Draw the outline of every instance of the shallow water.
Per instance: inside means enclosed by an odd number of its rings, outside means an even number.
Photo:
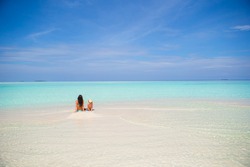
[[[3,108],[27,107],[33,105],[39,106],[62,105],[68,105],[73,104],[79,94],[83,95],[85,102],[90,98],[99,103],[144,100],[154,100],[178,98],[209,99],[229,100],[232,99],[236,100],[239,99],[250,99],[250,81],[167,81],[165,82],[53,82],[7,83],[0,83],[0,109]]]
[[[109,166],[208,166],[229,166],[246,167],[250,166],[250,104],[248,83],[222,83],[212,83],[208,84],[203,82],[175,85],[163,82],[151,85],[147,82],[143,87],[134,82],[130,87],[124,83],[97,83],[93,85],[86,83],[90,87],[97,87],[95,91],[86,91],[78,86],[84,83],[67,83],[55,88],[59,84],[49,83],[41,83],[50,85],[44,87],[31,83],[31,94],[41,93],[41,96],[31,100],[31,104],[42,103],[46,105],[34,108],[25,104],[31,97],[15,102],[22,107],[11,108],[7,104],[1,106],[0,119],[0,166]],[[61,95],[68,91],[67,98],[74,95],[69,93],[75,91],[74,99],[80,91],[86,92],[85,97],[93,97],[96,111],[74,113],[74,100],[67,100],[63,103],[59,102],[57,98],[52,97],[54,88],[56,93]],[[18,94],[24,95],[29,86],[25,83]],[[213,84],[220,93],[213,97],[214,92],[209,90]],[[181,85],[189,90],[182,94],[178,91]],[[51,90],[47,100],[41,100],[45,95],[46,90]],[[111,95],[124,93],[117,99],[112,100]],[[112,93],[108,93],[111,89],[110,84],[115,87]],[[99,97],[104,94],[109,100]],[[165,96],[165,92],[172,92]],[[202,92],[198,97],[197,92]],[[6,88],[3,92],[7,93]],[[195,85],[198,87],[196,91]]]

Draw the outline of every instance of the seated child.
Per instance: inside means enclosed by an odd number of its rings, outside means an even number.
[[[88,101],[87,110],[88,111],[93,111],[93,102],[90,98]]]

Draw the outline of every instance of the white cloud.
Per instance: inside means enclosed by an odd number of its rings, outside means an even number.
[[[117,69],[125,71],[137,70],[142,71],[163,71],[184,69],[188,71],[192,69],[199,70],[205,69],[206,70],[223,70],[238,68],[250,68],[249,62],[250,62],[249,58],[243,57],[240,58],[236,57],[211,57],[211,58],[199,56],[190,56],[186,57],[178,56],[161,56],[153,55],[143,49],[130,47],[121,47],[117,48],[111,47],[95,47],[75,45],[69,46],[59,45],[57,46],[39,48],[22,48],[0,47],[0,64],[14,64],[18,65],[27,63],[27,66],[36,66],[36,64],[40,64],[45,67],[53,65],[55,67],[62,68],[66,65],[72,67],[79,66],[79,69],[84,66],[90,68],[94,68],[100,70],[105,68],[110,70]],[[178,47],[178,45],[166,45],[164,49],[172,49]]]
[[[46,35],[50,33],[53,33],[51,32],[58,30],[56,28],[52,28],[44,31],[33,33],[28,35],[27,38],[29,38],[33,40],[35,40],[40,37]]]
[[[240,25],[232,27],[232,29],[242,31],[250,31],[250,25]]]
[[[63,62],[72,62],[70,63],[97,61],[103,60],[110,61],[111,59],[118,60],[129,59],[133,59],[133,57],[141,57],[147,54],[143,49],[139,49],[131,47],[116,47],[94,46],[70,45],[56,45],[48,47],[31,47],[27,48],[5,47],[0,47],[0,51],[1,53],[0,58],[0,62],[58,62],[56,63]]]
[[[166,24],[165,25],[165,21],[168,22],[175,21],[175,19],[173,19],[173,12],[178,8],[181,6],[184,8],[189,5],[179,0],[177,1],[160,1],[156,3],[153,3],[147,7],[142,5],[138,12],[139,14],[135,15],[135,17],[131,20],[126,20],[121,24],[117,24],[117,27],[118,31],[106,32],[104,33],[107,34],[103,40],[105,43],[109,43],[112,45],[122,45],[130,43],[139,40],[155,33],[161,33],[165,36],[170,36],[172,37],[177,35],[180,34],[180,30],[175,28],[172,28]],[[167,20],[162,18],[167,18]],[[178,17],[180,16],[175,16]]]
[[[228,77],[221,74],[234,72],[234,76],[246,76],[250,68],[249,64],[250,60],[248,57],[214,57],[192,56],[185,57],[179,56],[161,56],[153,55],[143,50],[128,47],[120,48],[93,47],[76,45],[68,46],[62,45],[46,47],[40,48],[22,48],[0,47],[0,71],[8,71],[9,74],[13,74],[14,80],[20,76],[15,73],[16,70],[23,78],[28,77],[28,74],[38,74],[42,76],[55,77],[55,79],[61,79],[58,74],[68,76],[70,79],[74,79],[74,74],[79,73],[87,79],[108,79],[102,77],[105,76],[115,77],[117,79],[162,79],[167,78],[171,79],[186,78],[198,77],[203,78],[209,77],[214,78]],[[0,72],[0,76],[7,78],[6,74]],[[167,48],[172,46],[165,45]],[[128,78],[121,78],[124,76]]]

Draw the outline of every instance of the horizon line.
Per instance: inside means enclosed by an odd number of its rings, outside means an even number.
[[[181,79],[174,79],[172,80],[70,80],[72,81],[66,80],[54,80],[56,81],[50,80],[41,80],[25,81],[0,81],[0,83],[12,83],[17,82],[21,83],[26,82],[34,82],[38,83],[45,82],[159,82],[176,81],[250,81],[250,79],[185,79],[187,80]]]

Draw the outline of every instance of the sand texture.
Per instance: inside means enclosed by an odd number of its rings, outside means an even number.
[[[38,167],[51,166],[55,167],[60,166],[95,166],[99,167],[106,166],[173,166],[177,167],[184,166],[188,166],[192,167],[197,166],[209,167],[213,166],[218,167],[224,166],[231,167],[245,167],[250,166],[250,127],[249,123],[250,115],[250,106],[248,102],[227,102],[223,101],[219,102],[207,101],[179,101],[173,100],[160,103],[161,105],[155,106],[154,103],[142,102],[127,104],[96,105],[95,112],[80,112],[76,113],[72,112],[70,106],[55,110],[45,109],[41,109],[42,112],[32,112],[25,110],[20,110],[19,114],[6,111],[1,111],[0,146],[1,150],[0,157],[0,166],[11,166]]]

